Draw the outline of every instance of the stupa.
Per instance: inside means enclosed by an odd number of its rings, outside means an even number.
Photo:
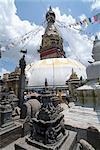
[[[42,42],[39,50],[38,51],[40,54],[40,59],[55,58],[60,58],[64,57],[63,58],[65,57],[65,53],[63,49],[63,40],[61,36],[60,36],[58,31],[57,28],[56,29],[54,22],[55,24],[55,18],[56,18],[55,14],[52,10],[51,5],[49,9],[49,10],[46,14],[47,27],[46,28],[44,35],[42,35]]]
[[[59,31],[56,27],[55,23],[56,19],[56,16],[51,7],[50,8],[46,14],[46,23],[47,23],[45,31],[43,35],[42,36],[42,40],[40,48],[38,51],[41,59],[26,66],[26,67],[25,71],[28,82],[27,88],[29,89],[40,88],[44,88],[45,79],[47,79],[48,83],[48,87],[58,87],[62,89],[63,88],[67,89],[65,82],[66,84],[66,80],[68,80],[72,72],[72,67],[77,74],[80,79],[81,75],[85,80],[86,76],[86,67],[82,64],[79,62],[75,60],[70,58],[66,58],[65,53],[63,46],[63,39],[59,33]]]
[[[95,109],[99,109],[100,107],[100,102],[99,98],[100,96],[100,41],[96,35],[95,40],[93,45],[92,56],[94,60],[94,62],[89,65],[86,69],[87,77],[87,83],[84,85],[78,88],[77,91],[80,103],[81,103],[85,106],[92,107]]]

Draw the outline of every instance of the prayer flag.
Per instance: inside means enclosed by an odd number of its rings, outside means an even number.
[[[91,23],[92,22],[91,18],[88,18],[89,22]]]
[[[98,15],[93,16],[95,22],[100,22],[100,13],[96,14]]]

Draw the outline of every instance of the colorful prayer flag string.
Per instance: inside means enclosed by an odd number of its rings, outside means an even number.
[[[80,20],[77,22],[73,24],[70,24],[70,26],[74,26],[81,25],[82,26],[83,25],[84,26],[95,23],[100,23],[100,13],[99,13],[94,16],[90,18],[91,17],[87,18],[83,19],[85,20]]]

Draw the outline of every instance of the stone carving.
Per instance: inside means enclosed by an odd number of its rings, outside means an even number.
[[[15,116],[20,114],[20,112],[18,106],[19,99],[17,97],[14,93],[14,91],[10,91],[8,92],[6,91],[1,93],[1,98],[0,96],[1,100],[1,104],[3,102],[4,104],[4,101],[6,106],[7,102],[10,106],[12,110],[12,116]]]
[[[22,130],[21,131],[22,126],[14,123],[14,121],[12,119],[12,111],[13,113],[12,107],[10,102],[12,102],[5,96],[4,95],[0,101],[0,148],[4,147],[12,142],[18,138],[21,137],[21,132]]]
[[[15,94],[14,95],[14,91],[10,91],[8,96],[7,96],[9,100],[10,105],[11,103],[12,109],[13,111],[14,109],[14,108],[18,106],[18,102],[19,100]]]
[[[36,99],[32,99],[28,100],[25,104],[24,102],[23,106],[21,110],[21,113],[20,118],[23,119],[25,119],[28,115],[30,119],[31,118],[35,117],[36,113],[38,112],[41,107],[41,106],[40,102]]]
[[[91,146],[93,145],[91,145],[86,141],[82,139],[79,141],[79,150],[96,150]]]
[[[87,140],[94,148],[98,150],[99,148],[100,150],[100,134],[99,130],[95,127],[93,126],[91,126],[87,128]]]
[[[27,138],[27,144],[28,142],[33,145],[34,145],[34,142],[38,143],[38,145],[41,145],[41,143],[45,145],[45,146],[49,144],[49,145],[51,144],[52,145],[56,145],[58,142],[62,140],[62,141],[67,138],[68,134],[66,134],[64,124],[64,115],[60,113],[61,111],[58,106],[56,107],[54,107],[53,103],[52,105],[52,101],[51,99],[52,95],[47,93],[46,95],[46,93],[42,95],[42,99],[43,105],[42,104],[41,108],[39,112],[37,112],[36,117],[31,119],[30,125],[31,127],[31,133],[29,138]],[[65,138],[63,140],[61,139],[65,136]],[[31,142],[30,140],[31,138]]]
[[[25,56],[24,54],[23,56],[19,61],[19,66],[21,70],[20,78],[19,85],[19,107],[22,108],[24,102],[24,98],[25,86],[25,69],[26,65]]]
[[[19,63],[19,67],[21,68],[21,74],[25,74],[26,61],[25,60],[25,55],[22,55],[24,56],[20,59]]]
[[[12,109],[11,105],[10,105],[8,100],[7,100],[4,96],[0,102],[0,127],[6,126],[4,125],[7,124],[12,121]]]

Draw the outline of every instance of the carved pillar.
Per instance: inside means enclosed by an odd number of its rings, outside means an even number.
[[[23,56],[20,60],[19,62],[19,66],[21,70],[19,82],[19,107],[21,108],[23,105],[24,101],[24,97],[25,85],[25,69],[26,65],[25,56],[24,54]]]

